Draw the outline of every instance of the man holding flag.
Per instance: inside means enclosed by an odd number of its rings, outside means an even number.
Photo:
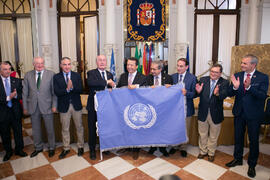
[[[153,61],[151,65],[151,74],[147,76],[147,85],[154,87],[158,86],[162,86],[164,85],[168,87],[169,86],[173,84],[172,78],[170,75],[161,73],[161,72],[163,68],[163,62],[161,61]],[[166,157],[170,156],[169,155],[167,151],[166,152],[166,147],[160,147],[159,149],[162,154]],[[149,151],[149,154],[153,154],[157,149],[156,147],[151,147]]]
[[[108,71],[106,71],[107,64],[107,60],[105,55],[98,55],[96,59],[97,68],[89,71],[87,73],[87,82],[89,89],[89,94],[86,108],[88,111],[88,133],[89,131],[88,141],[90,153],[90,159],[95,161],[96,157],[96,153],[95,149],[96,143],[96,125],[97,117],[94,104],[94,97],[97,91],[100,91],[105,89],[106,88],[110,88],[115,87],[115,84],[113,80],[113,74]]]
[[[123,73],[120,77],[120,79],[117,85],[117,87],[123,87],[127,86],[128,88],[133,89],[137,88],[140,86],[145,86],[146,84],[146,79],[144,75],[137,71],[138,67],[138,59],[137,59],[133,57],[127,59],[127,73]],[[140,148],[133,148],[133,158],[134,160],[138,159],[139,153]]]
[[[195,86],[197,81],[196,76],[195,76],[188,71],[189,66],[189,62],[184,58],[179,58],[177,62],[177,73],[173,74],[172,76],[173,80],[173,84],[183,84],[184,88],[182,90],[182,94],[185,96],[186,100],[186,127],[187,135],[188,137],[191,122],[191,118],[194,114],[195,112],[193,100],[196,94]],[[180,155],[183,157],[186,157],[187,155],[186,148],[187,148],[186,144],[184,144],[179,147],[180,151]],[[170,154],[174,154],[176,150],[173,147],[170,151]]]

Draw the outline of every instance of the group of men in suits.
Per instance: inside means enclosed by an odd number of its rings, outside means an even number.
[[[256,176],[255,165],[256,167],[259,151],[259,138],[260,120],[263,115],[264,101],[267,95],[268,85],[268,76],[256,70],[258,62],[258,58],[253,55],[249,54],[243,57],[241,64],[242,71],[231,76],[231,86],[228,81],[221,77],[223,69],[221,65],[215,64],[211,67],[209,76],[201,77],[198,83],[196,77],[188,72],[189,65],[185,58],[180,58],[177,62],[177,72],[171,76],[162,72],[163,66],[162,61],[153,61],[151,65],[151,75],[145,76],[137,71],[139,61],[135,58],[128,58],[126,65],[127,72],[122,74],[117,85],[113,80],[113,75],[108,71],[106,71],[107,63],[106,56],[102,55],[97,56],[96,61],[97,68],[87,72],[87,82],[89,89],[89,94],[86,108],[88,111],[88,125],[89,133],[88,142],[90,153],[90,159],[96,159],[96,127],[97,117],[95,109],[94,97],[96,92],[107,88],[122,87],[127,87],[131,89],[147,86],[154,88],[157,86],[164,86],[169,87],[174,84],[182,83],[183,85],[181,92],[186,98],[186,109],[185,113],[186,117],[186,130],[188,135],[190,126],[191,116],[194,115],[194,109],[193,98],[200,97],[198,116],[199,148],[200,152],[197,158],[201,159],[207,156],[209,161],[214,161],[217,142],[221,127],[221,123],[224,119],[223,108],[223,101],[228,96],[235,96],[235,101],[233,109],[234,118],[235,140],[234,159],[225,166],[232,167],[243,164],[243,145],[245,129],[247,125],[250,144],[250,151],[248,159],[248,176],[252,177]],[[5,151],[4,161],[9,160],[13,153],[11,146],[10,128],[13,129],[15,141],[15,154],[23,157],[28,155],[23,150],[22,127],[21,121],[22,113],[22,107],[18,101],[23,98],[23,114],[30,114],[32,125],[35,150],[29,157],[34,157],[43,151],[43,145],[41,131],[41,117],[43,118],[47,133],[49,147],[48,154],[50,158],[55,155],[55,140],[53,120],[53,114],[56,110],[60,113],[60,117],[62,128],[63,150],[59,156],[60,159],[65,157],[70,151],[70,139],[69,130],[71,115],[77,128],[78,148],[78,156],[81,156],[84,152],[83,146],[84,142],[82,119],[82,106],[80,96],[82,92],[82,79],[78,73],[71,71],[71,59],[67,57],[62,58],[60,66],[62,71],[56,75],[51,71],[45,69],[44,63],[44,59],[40,57],[35,57],[33,64],[35,69],[27,73],[24,78],[23,85],[19,79],[10,77],[10,65],[1,61],[0,70],[1,75],[0,88],[0,104],[1,108],[0,115],[0,131]],[[164,156],[175,153],[176,149],[179,148],[181,157],[187,157],[186,145],[184,144],[177,147],[173,147],[168,154],[165,147],[158,148]],[[137,159],[139,155],[139,148],[133,148],[134,153],[133,158]],[[151,147],[148,153],[152,154],[158,149],[155,147]]]

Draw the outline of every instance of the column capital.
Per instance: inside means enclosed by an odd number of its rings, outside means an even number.
[[[175,46],[174,50],[175,50],[176,59],[182,58],[186,58],[186,54],[188,43],[176,43]]]

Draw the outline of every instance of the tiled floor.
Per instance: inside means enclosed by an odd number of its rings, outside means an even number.
[[[139,180],[157,179],[164,174],[177,174],[182,180],[204,179],[208,180],[217,179],[224,180],[226,179],[231,180],[235,179],[240,180],[245,179],[249,179],[246,173],[248,167],[247,163],[248,149],[245,149],[244,164],[233,168],[227,168],[224,164],[233,159],[233,146],[219,146],[216,155],[215,161],[212,163],[206,159],[200,160],[196,158],[198,154],[198,147],[194,146],[188,146],[188,158],[182,158],[178,152],[168,158],[161,156],[161,152],[157,152],[153,155],[147,154],[148,148],[142,149],[138,160],[133,160],[130,151],[119,155],[114,151],[108,155],[103,155],[103,160],[100,162],[99,152],[97,152],[97,160],[90,160],[87,144],[85,144],[85,154],[81,157],[77,157],[77,151],[76,144],[72,144],[71,152],[63,159],[59,161],[58,156],[61,152],[61,143],[57,145],[55,157],[49,158],[46,151],[33,158],[28,156],[23,158],[13,155],[10,161],[6,162],[2,162],[4,154],[3,148],[0,141],[0,179],[15,180],[13,179],[28,180],[44,180],[54,179],[73,180],[83,180],[87,179],[100,180],[106,179],[123,180],[130,180],[134,179]],[[270,180],[270,136],[265,144],[260,144],[260,153],[258,163],[256,167],[257,176],[253,179]],[[23,130],[25,146],[24,150],[29,154],[33,151],[32,131],[30,120],[25,120],[23,124]]]

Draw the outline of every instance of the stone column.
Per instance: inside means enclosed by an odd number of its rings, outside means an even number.
[[[45,1],[44,0],[40,1],[41,19],[41,30],[40,28],[41,36],[41,42],[40,40],[42,55],[45,60],[45,64],[46,68],[51,70],[55,69],[52,67],[54,66],[52,60],[52,45],[50,35],[50,27],[48,11],[49,7],[49,1]]]
[[[246,43],[251,44],[256,44],[258,39],[257,36],[258,30],[257,32],[258,28],[258,7],[259,3],[258,0],[252,0],[248,1],[250,2],[250,11],[249,15],[248,32],[247,34],[248,42]]]
[[[175,59],[170,59],[169,62],[169,73],[173,73],[176,71],[177,59],[181,58],[182,57],[186,57],[187,41],[187,0],[183,0],[179,1],[176,1],[177,4],[176,5],[177,13],[175,22],[177,22],[176,29],[177,27],[176,34],[176,40],[174,45]]]
[[[107,69],[109,69],[110,65],[111,54],[112,52],[112,47],[114,50],[114,56],[116,57],[118,50],[115,45],[115,11],[116,1],[114,0],[106,0],[105,2],[106,12],[106,16],[105,14],[106,20],[106,34],[104,47],[104,51],[107,58],[108,64]]]
[[[182,57],[186,57],[187,38],[187,0],[183,0],[181,1],[177,1],[177,10],[178,8],[177,15],[177,41],[175,45],[176,57],[177,59]]]

